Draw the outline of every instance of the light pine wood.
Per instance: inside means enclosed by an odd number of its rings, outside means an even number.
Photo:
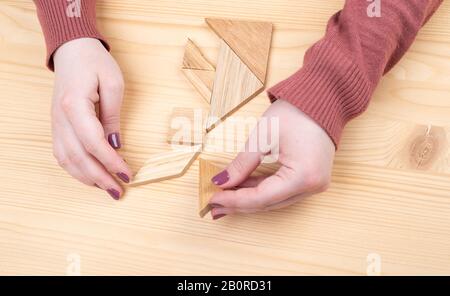
[[[251,71],[239,58],[224,41],[220,41],[220,49],[211,100],[210,112],[206,128],[209,131],[231,114],[250,100],[263,90],[263,85]]]
[[[223,169],[212,162],[205,159],[200,158],[199,161],[199,214],[202,218],[212,209],[209,205],[210,200],[214,193],[222,191],[221,189],[213,184],[210,180]]]
[[[338,159],[344,161],[350,159],[363,163],[380,166],[401,169],[424,171],[432,173],[439,173],[450,174],[450,126],[437,126],[430,124],[426,125],[392,120],[386,118],[375,116],[369,112],[348,125],[343,137],[345,144],[341,146]],[[365,138],[360,135],[363,133],[369,133],[374,137],[370,138]],[[395,139],[395,141],[382,141],[383,138],[390,139]],[[349,145],[352,138],[353,145]]]
[[[207,59],[202,53],[192,40],[188,39],[185,49],[183,60],[182,72],[200,94],[206,101],[208,103],[210,103],[215,74],[215,68]]]
[[[208,71],[213,71],[214,73],[215,69],[214,66],[210,63],[191,39],[188,39],[185,49],[183,60],[183,69],[203,70]]]
[[[214,81],[215,76],[215,72],[207,70],[187,69],[183,68],[182,71],[185,76],[190,82],[192,85],[205,100],[209,105],[211,98]]]
[[[182,145],[189,145],[191,146],[204,144],[203,143],[205,135],[205,120],[208,113],[204,110],[200,109],[184,108],[179,108],[177,107],[172,110],[172,114],[169,120],[169,132],[167,135],[167,141],[169,144]]]
[[[449,161],[450,101],[450,2],[445,1],[439,11],[421,31],[411,48],[398,65],[382,80],[367,111],[347,125],[335,161],[330,189],[324,193],[307,199],[294,206],[273,212],[225,217],[216,221],[198,218],[198,160],[180,177],[136,187],[127,187],[124,198],[118,203],[98,189],[80,184],[57,166],[52,154],[50,112],[54,76],[42,65],[46,51],[32,0],[1,0],[0,5],[0,172],[0,274],[5,275],[66,275],[72,255],[80,255],[82,275],[146,275],[227,275],[366,274],[368,254],[375,253],[381,257],[381,275],[415,274],[450,274],[450,166]],[[342,7],[343,1],[331,0],[187,1],[97,0],[98,26],[111,45],[111,52],[125,74],[126,90],[122,111],[122,155],[136,173],[150,156],[171,150],[167,143],[168,123],[173,107],[207,109],[207,105],[180,70],[187,38],[192,38],[209,61],[217,61],[219,39],[204,22],[205,17],[266,21],[275,23],[267,82],[269,87],[297,70],[307,49],[322,36],[329,18]],[[246,138],[233,139],[223,130],[228,125],[220,125],[209,133],[202,157],[211,156],[211,161],[228,163],[236,153],[219,153],[226,143],[235,143],[235,149],[241,148]],[[431,148],[432,156],[426,166],[415,167],[410,149],[431,125],[430,136],[437,138],[440,149]],[[269,105],[266,94],[262,93],[236,111],[235,116],[258,118]]]
[[[187,171],[198,155],[201,149],[201,145],[197,145],[192,147],[182,146],[176,146],[172,148],[175,150],[160,153],[152,156],[147,160],[134,177],[130,185],[134,186],[157,182],[181,176]]]
[[[268,61],[272,35],[273,25],[268,22],[261,22],[225,19],[207,18],[206,22],[215,33],[226,42],[237,55],[258,78],[263,85],[265,80]]]

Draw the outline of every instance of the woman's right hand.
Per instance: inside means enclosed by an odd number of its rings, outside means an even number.
[[[129,167],[115,149],[120,149],[120,110],[123,96],[124,84],[121,70],[113,58],[99,40],[91,38],[80,38],[65,43],[56,51],[53,57],[55,68],[55,82],[52,109],[52,130],[54,155],[61,167],[74,177],[83,183],[90,186],[96,186],[106,191],[116,200],[123,194],[123,190],[113,175],[117,177],[127,184],[130,180],[132,175]],[[96,116],[95,104],[99,105],[99,118]]]

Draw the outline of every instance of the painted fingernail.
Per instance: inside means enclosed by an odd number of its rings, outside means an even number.
[[[218,214],[220,215],[213,216],[213,220],[217,220],[227,215],[225,214]]]
[[[224,184],[228,181],[230,177],[228,172],[229,171],[225,170],[215,176],[211,179],[212,183],[214,183],[216,185],[220,185]]]
[[[115,149],[117,149],[121,148],[120,136],[119,133],[112,133],[108,135],[108,141],[111,146]]]
[[[222,208],[223,206],[223,205],[215,203],[211,203],[210,206],[212,208]]]
[[[116,200],[119,200],[120,196],[120,194],[117,190],[113,189],[109,189],[107,190],[106,190],[111,197]]]
[[[118,173],[116,174],[123,182],[128,183],[129,183],[130,180],[127,174],[123,173]]]

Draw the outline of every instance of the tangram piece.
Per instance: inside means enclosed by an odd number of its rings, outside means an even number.
[[[263,83],[258,79],[225,42],[221,40],[213,91],[212,93],[210,111],[206,127],[208,132],[216,126],[220,121],[224,119],[263,90]]]
[[[160,153],[155,155],[148,159],[144,165],[135,176],[131,184],[133,186],[160,181],[176,177],[183,175],[199,154],[202,146],[198,145],[193,147],[180,146],[177,150]]]
[[[188,40],[184,54],[182,72],[196,89],[208,103],[210,102],[211,94],[214,82],[215,73],[215,69],[213,65],[206,59],[197,46],[189,39]]]
[[[264,85],[271,42],[273,27],[272,23],[262,22],[258,22],[231,20],[223,19],[207,18],[206,22],[213,31],[231,47],[231,48],[256,76]]]
[[[186,45],[185,50],[183,61],[183,68],[186,69],[192,69],[210,71],[215,71],[215,69],[213,65],[207,60],[201,52],[199,48],[194,44],[192,40],[188,39],[188,41]]]
[[[209,202],[214,193],[218,192],[222,190],[211,182],[211,178],[213,177],[221,171],[221,168],[210,161],[205,159],[200,158],[199,163],[199,215],[203,218],[211,209]]]
[[[184,145],[189,145],[193,146],[202,144],[205,136],[204,119],[207,115],[205,111],[201,109],[185,108],[181,108],[177,107],[172,110],[172,113],[169,122],[169,131],[167,135],[167,141],[169,144]]]
[[[182,71],[185,76],[199,93],[205,99],[207,103],[210,103],[211,95],[213,87],[214,82],[215,72],[211,71],[191,69],[182,69]]]

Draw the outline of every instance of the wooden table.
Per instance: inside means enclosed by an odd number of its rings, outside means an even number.
[[[43,67],[45,53],[43,39],[32,0],[1,0],[0,8],[0,274],[123,274],[364,274],[368,273],[395,274],[450,274],[450,4],[448,0],[421,32],[413,46],[398,66],[383,79],[367,112],[347,126],[335,163],[331,188],[326,192],[283,210],[255,215],[227,217],[215,222],[197,216],[198,161],[181,178],[129,189],[121,202],[115,202],[97,189],[81,185],[58,167],[52,155],[49,113],[54,75]],[[195,40],[212,62],[217,57],[218,39],[203,22],[204,17],[226,17],[272,21],[275,26],[267,85],[272,85],[300,67],[305,50],[322,36],[328,18],[343,5],[343,1],[315,0],[294,1],[282,0],[237,1],[177,0],[101,0],[97,5],[99,27],[112,44],[112,53],[122,68],[126,81],[126,92],[123,110],[123,154],[135,172],[149,155],[166,150],[167,120],[173,106],[205,108],[204,102],[179,71],[187,37]],[[236,113],[248,116],[259,116],[269,104],[264,93]]]

